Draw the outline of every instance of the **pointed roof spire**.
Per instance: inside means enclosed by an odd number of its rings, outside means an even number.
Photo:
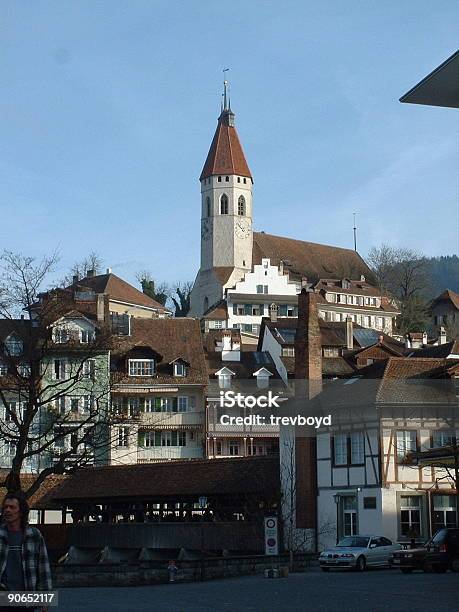
[[[230,110],[229,99],[229,93],[228,95],[229,88],[228,86],[229,84],[227,79],[226,81],[225,74],[228,70],[229,72],[229,68],[225,68],[227,69],[223,69],[223,73],[224,79],[223,84],[224,88],[223,97],[223,111],[227,111]]]
[[[237,132],[234,126],[234,114],[231,109],[230,102],[228,81],[225,79],[223,83],[224,87],[222,97],[221,110],[216,131],[213,138],[209,152],[200,177],[200,181],[213,175],[239,175],[253,179],[242,149]],[[230,69],[224,69],[224,73]]]

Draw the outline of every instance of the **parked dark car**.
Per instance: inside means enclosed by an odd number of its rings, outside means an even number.
[[[422,547],[398,551],[394,552],[389,561],[392,567],[399,567],[403,573],[409,573],[417,569],[427,571],[433,570],[438,573],[446,572],[449,568],[452,571],[459,571],[459,528],[442,528]]]

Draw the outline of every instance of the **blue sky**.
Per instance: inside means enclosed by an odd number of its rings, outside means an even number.
[[[364,256],[370,247],[384,242],[419,249],[429,255],[458,253],[459,135],[457,110],[399,104],[398,98],[457,49],[459,7],[456,1],[327,1],[321,2],[199,1],[87,0],[59,1],[4,0],[0,6],[1,76],[0,111],[2,130],[0,145],[0,249],[5,248],[37,256],[60,249],[59,273],[94,249],[118,275],[134,282],[135,272],[146,268],[159,280],[193,280],[199,265],[200,231],[200,195],[198,178],[213,135],[219,110],[223,68],[230,67],[231,96],[237,127],[254,179],[254,229],[305,240],[352,247],[352,212],[358,212],[359,250]]]

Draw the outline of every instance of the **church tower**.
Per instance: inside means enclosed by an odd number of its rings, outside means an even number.
[[[235,126],[235,116],[231,108],[228,93],[228,82],[224,81],[223,103],[216,130],[200,177],[201,189],[201,257],[200,268],[191,296],[191,315],[200,317],[207,309],[222,298],[226,287],[232,286],[252,268],[253,237],[252,232],[252,191],[253,179],[244,155]]]

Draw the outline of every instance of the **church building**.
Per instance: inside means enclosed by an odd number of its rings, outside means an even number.
[[[231,109],[225,80],[222,108],[212,142],[200,177],[201,189],[201,262],[191,295],[190,316],[202,319],[204,330],[234,328],[240,330],[245,343],[256,345],[262,318],[268,316],[272,305],[276,305],[279,317],[296,317],[298,296],[302,287],[313,288],[319,295],[319,317],[331,321],[344,321],[349,317],[357,324],[391,334],[398,308],[373,286],[373,273],[356,251],[253,231],[253,178],[244,154],[235,125],[235,115]]]

